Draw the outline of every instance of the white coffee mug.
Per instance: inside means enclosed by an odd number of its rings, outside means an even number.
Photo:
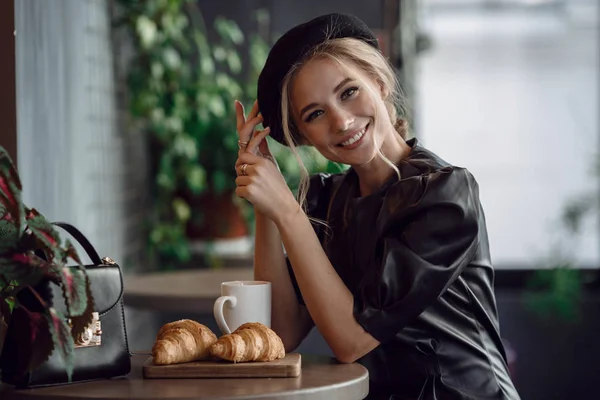
[[[231,281],[221,283],[221,296],[214,303],[213,311],[216,322],[223,334],[229,334],[246,322],[259,322],[270,328],[271,320],[271,283],[266,281]]]

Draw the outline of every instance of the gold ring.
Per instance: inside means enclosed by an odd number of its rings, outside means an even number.
[[[241,168],[240,169],[240,173],[242,176],[246,176],[248,175],[246,171],[246,170],[248,166],[248,164],[242,164]]]
[[[243,142],[239,140],[238,141],[238,148],[241,149],[246,148],[248,144],[248,142]]]

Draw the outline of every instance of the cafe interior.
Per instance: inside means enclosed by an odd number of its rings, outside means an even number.
[[[599,3],[595,0],[276,0],[50,0],[11,0],[0,2],[0,121],[0,144],[13,161],[22,185],[21,200],[49,220],[72,224],[87,238],[104,262],[106,256],[120,267],[126,335],[131,353],[147,357],[161,327],[171,321],[190,318],[221,334],[213,306],[222,293],[221,282],[253,280],[255,215],[251,204],[235,195],[235,164],[238,153],[234,99],[250,110],[256,97],[258,75],[274,42],[291,27],[324,13],[341,12],[358,16],[374,31],[384,54],[394,67],[405,97],[412,136],[451,164],[467,168],[477,180],[489,236],[499,323],[511,378],[523,400],[599,399],[595,384],[600,374],[600,233],[599,48]],[[270,148],[289,187],[296,191],[302,174],[297,161],[287,148],[269,139]],[[327,160],[308,147],[300,152],[309,173],[342,173],[347,167]],[[335,356],[319,331],[314,327],[295,351],[305,356]],[[83,265],[95,263],[81,243],[74,243]],[[6,316],[0,330],[9,328]]]

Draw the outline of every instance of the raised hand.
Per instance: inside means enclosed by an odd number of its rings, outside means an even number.
[[[262,122],[262,118],[259,114],[257,101],[246,118],[243,105],[239,102],[235,102],[237,120],[238,142],[240,149],[238,153],[238,159],[235,166],[238,176],[236,180],[236,194],[252,203],[256,209],[275,221],[287,212],[297,209],[298,205],[269,150],[266,138],[270,131],[269,127],[261,131],[256,130],[256,126]]]
[[[258,103],[256,100],[255,102],[247,118],[246,118],[243,104],[236,100],[235,102],[235,106],[237,122],[237,131],[239,138],[238,142],[240,150],[239,154],[246,151],[250,141],[254,136],[256,126],[262,122],[262,116],[258,112]]]

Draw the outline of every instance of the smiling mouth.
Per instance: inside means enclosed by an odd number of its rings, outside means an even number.
[[[355,134],[354,136],[347,140],[337,145],[337,146],[344,147],[349,147],[351,146],[362,139],[367,131],[370,125],[370,123],[369,123],[360,131]]]

